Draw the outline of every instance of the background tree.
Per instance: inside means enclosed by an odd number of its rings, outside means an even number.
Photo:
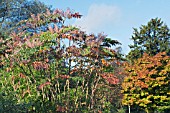
[[[46,12],[46,9],[50,9],[50,7],[49,7],[43,3],[37,0],[28,0],[30,1],[24,0],[1,0],[0,3],[0,35],[5,35],[7,32],[7,36],[11,30],[16,29],[16,27],[17,23],[21,21],[22,20],[23,20],[27,19],[31,17],[31,14],[33,14],[37,15],[38,13],[42,13]]]
[[[134,60],[143,56],[144,53],[148,53],[147,54],[152,56],[155,55],[160,52],[166,52],[168,56],[169,54],[170,56],[170,33],[169,28],[165,25],[161,19],[155,18],[156,19],[152,19],[146,24],[148,25],[142,25],[139,30],[135,28],[134,27],[134,31],[133,35],[131,39],[133,40],[133,44],[128,46],[132,49],[131,50],[127,56],[128,59],[130,60]]]
[[[126,72],[128,76],[124,79],[122,86],[123,89],[122,92],[124,94],[123,99],[123,104],[126,105],[131,106],[131,108],[138,108],[136,107],[142,108],[148,113],[154,113],[154,111],[158,110],[162,111],[170,109],[170,86],[169,88],[170,80],[170,57],[166,55],[165,51],[164,53],[159,53],[154,56],[149,56],[149,55],[145,53],[142,58],[135,60],[133,65],[131,64],[126,64]]]

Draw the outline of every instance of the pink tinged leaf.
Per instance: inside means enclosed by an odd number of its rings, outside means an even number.
[[[47,82],[44,84],[49,85],[51,84],[51,82]]]
[[[44,89],[42,88],[45,87],[47,85],[51,85],[51,82],[47,82],[45,83],[44,83],[38,86],[38,89],[40,90]]]
[[[54,31],[52,27],[50,26],[48,26],[49,31],[52,33],[54,33]]]
[[[20,73],[19,76],[21,78],[26,78],[26,76],[24,74]]]
[[[39,22],[40,20],[40,14],[37,14],[37,18]]]
[[[31,14],[31,17],[34,21],[35,19],[35,14]]]
[[[49,17],[51,14],[48,8],[46,11],[46,13]]]
[[[57,25],[55,24],[54,26],[54,30],[57,34],[59,31],[59,29]]]
[[[60,13],[61,10],[59,9],[57,9],[53,11],[53,15]]]
[[[69,79],[71,77],[68,75],[60,75],[59,77],[62,79]]]
[[[71,14],[69,7],[64,14],[65,17],[70,18],[72,17]]]
[[[8,60],[8,54],[5,53],[5,56]]]
[[[31,40],[28,40],[25,42],[28,47],[32,48],[33,46],[33,44],[29,41]]]
[[[42,84],[38,86],[38,89],[41,90],[43,89],[44,85],[45,84]]]

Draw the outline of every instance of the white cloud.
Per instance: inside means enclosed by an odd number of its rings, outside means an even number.
[[[117,7],[113,5],[99,4],[95,4],[91,5],[88,11],[88,14],[85,16],[84,14],[83,17],[81,19],[75,20],[77,21],[73,24],[79,27],[83,30],[87,32],[88,33],[93,33],[104,32],[109,29],[110,29],[119,21],[121,14],[120,9]]]

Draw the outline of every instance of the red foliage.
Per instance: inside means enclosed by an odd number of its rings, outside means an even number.
[[[26,78],[26,76],[22,73],[20,73],[19,76],[21,78]]]
[[[45,82],[47,83],[44,83],[38,86],[38,89],[41,90],[42,90],[44,86],[52,84],[49,82]]]
[[[61,106],[57,106],[56,109],[57,112],[65,112],[66,110],[66,108]]]
[[[114,85],[119,83],[119,80],[114,74],[110,73],[105,73],[101,75],[108,83]]]
[[[59,75],[59,78],[63,79],[67,79],[71,77],[68,75]]]
[[[32,67],[33,65],[34,69],[39,70],[44,69],[48,69],[49,68],[49,64],[41,62],[36,61],[32,63]]]
[[[81,15],[77,12],[78,13],[71,14],[72,17],[77,18],[81,18],[83,16]]]

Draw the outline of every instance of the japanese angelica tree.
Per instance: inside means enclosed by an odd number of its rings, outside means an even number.
[[[116,94],[120,94],[120,84],[123,80],[121,67],[121,59],[119,54],[110,47],[114,45],[120,44],[118,41],[109,39],[105,35],[101,33],[97,35],[92,34],[88,34],[72,26],[66,26],[63,24],[65,19],[75,18],[79,18],[82,16],[78,13],[74,13],[69,10],[65,11],[57,9],[52,12],[48,11],[44,13],[32,15],[30,19],[26,20],[20,22],[21,26],[18,30],[18,33],[12,33],[9,39],[1,40],[2,44],[1,53],[1,66],[0,70],[2,74],[1,79],[1,87],[0,92],[3,92],[0,96],[3,101],[1,104],[7,103],[1,107],[1,111],[6,112],[10,107],[12,112],[18,112],[18,110],[23,110],[29,112],[102,112],[113,112],[114,108],[112,104]],[[49,26],[46,30],[41,30],[41,26]],[[68,44],[64,43],[67,39]],[[34,31],[30,33],[30,29]]]

